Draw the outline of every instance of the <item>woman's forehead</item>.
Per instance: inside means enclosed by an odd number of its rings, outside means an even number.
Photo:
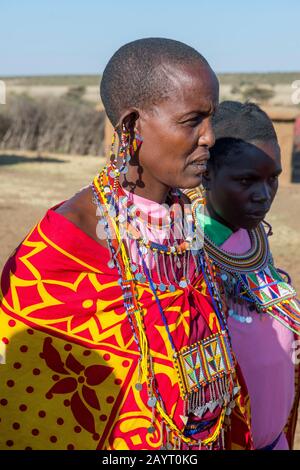
[[[175,65],[164,66],[163,70],[167,77],[168,81],[168,96],[165,104],[168,106],[176,105],[179,112],[186,113],[193,111],[198,111],[210,113],[215,109],[218,104],[219,94],[219,86],[218,81],[214,73],[208,65],[200,64],[183,65],[173,66]]]
[[[260,171],[261,168],[269,168],[271,171],[280,170],[281,166],[280,149],[276,141],[267,141],[265,142],[246,142],[240,146],[236,151],[233,150],[230,158],[226,162],[224,168],[232,174],[238,173],[241,171]]]
[[[209,87],[219,90],[219,83],[217,78],[210,66],[199,61],[197,62],[193,62],[189,64],[165,64],[160,66],[165,75],[170,85],[171,89],[178,90],[178,89],[187,90],[191,88],[195,89],[199,84],[202,89],[205,85],[205,88]]]

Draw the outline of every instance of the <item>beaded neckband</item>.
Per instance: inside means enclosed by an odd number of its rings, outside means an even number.
[[[205,248],[209,256],[217,266],[225,270],[233,273],[238,272],[242,273],[254,270],[261,270],[266,266],[270,258],[269,246],[266,234],[263,227],[260,225],[255,229],[248,231],[249,237],[250,237],[251,247],[245,254],[239,254],[231,253],[221,248],[210,239],[204,231],[203,227],[199,227],[203,234],[205,242]]]
[[[264,228],[260,225],[256,228],[248,231],[251,243],[250,249],[244,254],[231,253],[221,248],[209,238],[204,228],[198,220],[197,211],[205,206],[206,202],[201,190],[199,188],[198,191],[192,190],[187,190],[183,192],[192,200],[192,211],[194,219],[198,221],[198,228],[204,238],[206,252],[216,265],[222,269],[234,273],[238,272],[240,273],[249,272],[249,270],[259,270],[264,268],[270,260],[270,254],[268,240]]]
[[[291,331],[299,335],[300,331],[300,312],[299,303],[296,298],[296,292],[290,284],[290,279],[285,280],[280,271],[274,267],[269,245],[268,237],[272,232],[271,226],[264,222],[268,229],[267,234],[262,223],[248,232],[252,247],[244,254],[232,254],[219,247],[205,233],[205,249],[211,261],[215,276],[218,280],[219,286],[226,298],[229,306],[228,315],[243,323],[253,323],[252,314],[245,315],[240,307],[245,304],[250,312],[256,312],[260,314],[267,314],[281,323]],[[203,203],[196,199],[193,203],[193,213],[195,218],[198,205]],[[204,233],[203,227],[199,227]]]

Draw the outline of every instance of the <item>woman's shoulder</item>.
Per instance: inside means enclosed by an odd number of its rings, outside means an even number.
[[[55,209],[55,212],[60,214],[72,223],[78,228],[90,237],[103,246],[104,242],[98,239],[96,232],[97,221],[96,212],[96,207],[93,202],[93,195],[92,190],[89,186],[79,191],[72,197]]]

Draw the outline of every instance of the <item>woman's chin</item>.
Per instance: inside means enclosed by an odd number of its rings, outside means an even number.
[[[202,177],[203,175],[201,172],[201,174],[193,176],[193,177],[184,178],[181,183],[181,184],[176,187],[178,187],[184,189],[192,189],[196,187],[201,185],[202,181]]]
[[[249,230],[252,230],[258,227],[258,226],[261,222],[264,219],[258,218],[254,218],[256,219],[252,219],[245,221],[241,227],[242,228]]]

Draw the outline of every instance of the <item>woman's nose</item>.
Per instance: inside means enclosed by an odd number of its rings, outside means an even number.
[[[198,145],[201,146],[206,146],[209,148],[213,146],[215,142],[215,136],[212,125],[211,118],[211,116],[203,121],[199,131]]]
[[[260,187],[258,191],[253,195],[253,200],[257,202],[262,202],[269,201],[271,198],[271,192],[269,186],[266,184],[264,184],[264,185]]]

